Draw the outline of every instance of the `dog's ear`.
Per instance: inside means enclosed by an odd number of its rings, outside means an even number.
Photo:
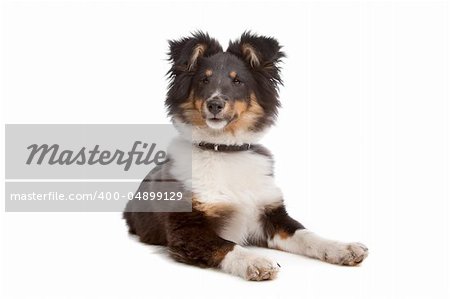
[[[197,65],[198,59],[202,57],[208,57],[222,51],[222,48],[218,42],[218,41],[212,38],[207,33],[197,32],[188,37],[182,38],[178,40],[173,40],[169,41],[169,60],[173,63],[171,72],[184,71],[193,71]]]
[[[269,71],[272,69],[277,72],[278,70],[278,64],[285,55],[281,50],[281,47],[276,39],[272,38],[273,37],[259,36],[248,31],[243,33],[239,39],[234,41],[230,41],[227,51],[245,60],[252,69],[264,69]]]

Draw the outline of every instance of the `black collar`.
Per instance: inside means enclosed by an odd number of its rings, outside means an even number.
[[[204,150],[210,150],[218,152],[231,152],[246,151],[250,149],[251,148],[251,144],[245,143],[241,145],[234,145],[218,144],[201,142],[195,145]]]

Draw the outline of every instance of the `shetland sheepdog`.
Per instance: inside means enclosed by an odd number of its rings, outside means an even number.
[[[267,149],[257,142],[275,122],[280,102],[278,98],[278,90],[282,83],[279,64],[285,55],[276,39],[244,31],[239,39],[230,42],[225,52],[217,40],[202,32],[197,32],[190,36],[169,42],[169,56],[171,67],[168,73],[170,80],[165,104],[172,121],[181,134],[168,149],[169,162],[149,174],[139,191],[151,191],[153,185],[148,182],[177,181],[192,193],[192,212],[145,212],[133,211],[133,201],[129,202],[124,214],[130,233],[136,234],[143,243],[167,246],[169,254],[177,261],[202,267],[213,267],[248,280],[257,281],[274,279],[279,271],[280,264],[243,246],[247,245],[260,246],[289,252],[314,258],[333,264],[353,266],[361,263],[368,255],[368,248],[360,243],[344,243],[320,237],[289,216],[286,210],[282,193],[275,183],[273,169],[273,157]],[[192,159],[186,159],[185,152],[190,153]]]

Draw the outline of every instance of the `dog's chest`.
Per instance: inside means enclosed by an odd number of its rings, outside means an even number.
[[[257,239],[262,237],[260,218],[265,206],[281,201],[281,192],[275,185],[272,174],[272,162],[270,158],[250,151],[230,153],[221,153],[196,149],[193,153],[192,168],[192,190],[198,202],[210,204],[225,204],[231,206],[233,210],[231,219],[227,219],[226,224],[219,233],[224,238],[239,243],[245,243],[249,238]]]
[[[272,162],[268,157],[249,151],[231,153],[227,153],[199,150],[193,151],[192,170],[192,189],[202,202],[234,203],[242,205],[257,205],[264,204],[273,199],[273,196],[278,194],[278,188],[275,186],[272,175]]]

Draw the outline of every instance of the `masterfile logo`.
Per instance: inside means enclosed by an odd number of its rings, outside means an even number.
[[[89,151],[86,147],[82,147],[79,151],[65,150],[61,150],[60,146],[56,144],[51,145],[45,144],[40,145],[32,144],[26,148],[30,150],[30,154],[26,162],[29,165],[35,163],[39,165],[46,163],[50,165],[58,164],[61,165],[71,165],[73,164],[82,165],[86,164],[91,165],[97,164],[106,165],[113,163],[120,165],[124,165],[124,170],[128,171],[133,163],[137,165],[145,164],[150,165],[153,163],[160,165],[167,162],[166,156],[166,152],[160,150],[153,156],[154,151],[156,147],[156,143],[149,144],[141,141],[135,141],[131,150],[127,152],[117,149],[112,152],[108,150],[100,150],[100,145],[95,145],[93,149]],[[140,146],[143,150],[138,150]]]
[[[6,157],[5,211],[122,211],[129,200],[138,200],[144,203],[138,207],[146,212],[191,211],[189,177],[184,183],[172,179],[155,182],[143,179],[150,173],[161,171],[170,160],[167,151],[172,140],[178,136],[178,132],[173,125],[117,125],[53,124],[35,125],[15,124],[6,126],[5,159]],[[186,153],[185,159],[191,159],[191,153]]]

